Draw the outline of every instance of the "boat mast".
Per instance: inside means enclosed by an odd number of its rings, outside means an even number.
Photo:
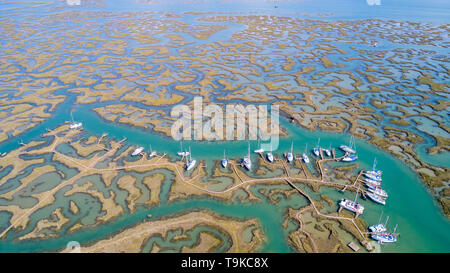
[[[350,146],[355,152],[356,150],[356,148],[354,136],[352,134],[351,139],[351,146]]]
[[[293,141],[291,141],[291,155],[293,152]]]
[[[385,225],[383,226],[387,227],[387,223],[389,219],[389,216],[387,216],[387,218],[385,222]]]
[[[373,171],[375,172],[376,170],[377,160],[375,156],[374,160],[372,170]]]
[[[360,185],[358,185],[357,191],[355,197],[354,203],[356,203],[356,202],[359,192]]]
[[[319,139],[318,137],[317,148],[319,148],[320,141],[320,137]]]
[[[191,150],[189,145],[189,161],[192,161]]]
[[[395,234],[398,224],[397,223],[394,229],[393,234]]]
[[[224,158],[222,159],[226,159],[225,153],[225,149],[224,151]]]
[[[383,214],[383,210],[382,212],[379,219],[378,224],[382,223],[381,222],[381,221]]]
[[[248,157],[250,160],[250,144],[248,141]]]

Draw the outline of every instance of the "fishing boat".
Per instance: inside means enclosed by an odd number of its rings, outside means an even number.
[[[292,162],[293,160],[293,142],[291,142],[291,148],[290,152],[288,152],[286,157],[288,162]]]
[[[377,203],[384,205],[386,204],[386,200],[382,197],[374,193],[370,192],[366,192],[366,196],[367,196],[372,200]]]
[[[318,158],[320,155],[320,149],[319,144],[320,142],[320,138],[319,138],[316,146],[313,150],[313,152]]]
[[[359,214],[363,214],[364,210],[364,206],[356,202],[358,196],[359,190],[359,185],[354,200],[354,201],[344,198],[339,202],[339,206],[348,210]]]
[[[131,155],[134,156],[136,156],[140,154],[144,149],[144,147],[139,147],[135,149]]]
[[[153,151],[151,145],[150,146],[150,150],[149,157],[151,158],[157,155],[156,151]]]
[[[387,198],[388,196],[388,195],[381,187],[377,186],[373,186],[368,184],[367,187],[368,185],[368,191],[378,195],[384,198]]]
[[[224,156],[222,160],[221,159],[221,164],[223,168],[226,168],[228,163],[228,161],[225,155],[225,149],[224,152]]]
[[[305,152],[302,154],[302,158],[305,163],[309,163],[310,162],[309,158],[306,153],[307,149],[307,143],[305,147]]]
[[[191,170],[195,167],[196,163],[196,160],[191,157],[190,148],[189,146],[189,162],[187,162],[186,169],[186,171],[190,171]]]
[[[389,216],[388,216],[384,225],[381,223],[380,223],[382,218],[383,212],[380,216],[379,220],[377,225],[375,225],[369,226],[369,230],[374,233],[382,233],[387,231],[387,228],[386,228],[388,220],[389,220]]]
[[[348,155],[341,159],[341,161],[346,162],[352,162],[357,160],[358,158],[358,156],[356,155]]]
[[[354,138],[355,137],[351,136],[350,142],[348,146],[346,145],[342,145],[341,144],[340,149],[347,153],[351,153],[352,154],[356,153],[355,143],[354,142]]]
[[[248,155],[243,158],[243,163],[244,167],[248,170],[251,170],[252,162],[251,164],[250,151],[250,142],[248,145]]]

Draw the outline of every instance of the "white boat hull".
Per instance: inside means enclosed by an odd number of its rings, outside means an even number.
[[[136,156],[140,154],[144,149],[143,147],[140,147],[135,150],[134,151],[131,155],[134,156]]]
[[[363,214],[364,210],[364,206],[361,205],[350,200],[344,199],[342,199],[339,204],[341,207],[353,212],[360,214]]]

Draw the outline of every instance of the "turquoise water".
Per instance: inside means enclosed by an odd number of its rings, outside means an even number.
[[[450,221],[445,218],[437,204],[420,181],[417,175],[397,159],[385,152],[369,144],[357,140],[356,144],[359,158],[358,163],[361,168],[370,168],[375,156],[377,160],[379,169],[383,170],[383,186],[389,194],[386,206],[377,205],[367,200],[360,200],[366,208],[363,218],[370,224],[376,223],[381,212],[390,216],[389,226],[392,228],[396,223],[401,236],[397,244],[382,246],[382,251],[389,252],[449,252],[450,236],[448,232],[450,225]],[[256,204],[225,204],[218,201],[208,199],[194,200],[166,204],[164,201],[161,206],[150,208],[139,207],[133,214],[126,214],[121,216],[109,223],[75,232],[71,234],[64,234],[61,238],[42,241],[16,242],[7,240],[0,243],[0,251],[49,251],[63,248],[68,241],[75,240],[82,244],[88,244],[107,237],[142,221],[149,213],[156,219],[161,216],[202,208],[210,210],[224,215],[241,218],[256,217],[261,221],[264,233],[268,239],[262,251],[277,252],[287,252],[291,251],[287,245],[281,225],[283,221],[284,206],[272,205],[265,202]],[[86,132],[99,135],[107,131],[110,137],[120,139],[125,136],[128,144],[147,146],[151,144],[153,149],[163,152],[174,158],[180,144],[166,137],[149,133],[148,131],[132,128],[127,126],[108,123],[86,108],[79,108],[74,113],[78,120],[83,122]],[[330,144],[335,147],[348,141],[349,135],[323,132],[313,132],[301,129],[281,119],[281,125],[289,130],[290,137],[280,139],[280,148],[273,153],[279,156],[290,148],[291,139],[294,141],[294,153],[302,153],[306,142],[310,148],[314,146],[319,136],[324,146]],[[190,145],[195,158],[203,160],[220,160],[225,148],[230,158],[241,158],[246,152],[247,142],[189,142],[184,145]],[[345,195],[333,189],[322,188],[321,192],[325,193],[336,201]],[[251,145],[254,150],[258,144],[255,140]],[[288,205],[301,207],[291,201]],[[51,128],[58,125],[56,124],[47,124]]]
[[[376,223],[381,212],[390,216],[390,228],[397,224],[401,236],[397,244],[381,246],[384,252],[450,252],[450,221],[444,217],[439,206],[413,171],[391,155],[360,140],[356,140],[359,168],[370,168],[375,157],[378,161],[378,168],[384,170],[383,187],[389,194],[386,206],[377,205],[367,200],[361,201],[366,208],[363,218],[370,224]],[[226,204],[217,200],[205,199],[191,199],[180,202],[172,203],[163,202],[160,206],[151,208],[138,207],[133,214],[127,213],[108,223],[74,232],[54,239],[19,242],[13,241],[14,234],[10,233],[0,244],[0,252],[56,251],[64,248],[68,241],[77,240],[83,245],[93,243],[117,233],[124,229],[139,224],[149,213],[156,219],[163,216],[172,215],[198,209],[207,209],[227,216],[240,218],[255,217],[260,220],[267,239],[262,251],[271,252],[287,252],[291,251],[286,242],[286,232],[280,227],[284,220],[282,216],[287,206],[299,207],[305,203],[302,199],[288,200],[282,204],[272,205],[267,202],[251,204]],[[307,1],[303,3],[277,3],[278,7],[275,11],[272,3],[256,4],[227,4],[179,6],[170,4],[160,6],[144,5],[122,1],[107,1],[102,10],[119,11],[152,10],[175,11],[211,11],[232,12],[253,10],[258,13],[266,14],[296,16],[294,12],[305,13],[335,13],[332,18],[315,17],[326,20],[354,20],[372,18],[440,22],[448,22],[448,3],[443,1],[434,1],[424,6],[422,1],[382,1],[382,6],[370,6],[364,1]],[[82,122],[87,133],[99,135],[106,133],[117,141],[126,136],[128,145],[150,147],[160,152],[166,152],[173,160],[180,144],[166,137],[124,125],[110,124],[99,117],[90,109],[108,104],[91,104],[83,106],[75,105],[75,96],[63,90],[59,93],[67,96],[66,101],[57,107],[56,113],[47,121],[27,132],[0,145],[2,152],[9,151],[18,147],[20,138],[25,142],[37,139],[48,128],[55,128],[71,118],[67,109],[75,107],[74,117]],[[287,128],[290,136],[281,140],[279,149],[274,153],[279,156],[290,148],[291,141],[294,141],[294,153],[303,153],[306,142],[311,149],[320,137],[322,146],[326,147],[330,144],[335,147],[348,142],[350,135],[316,131],[311,132],[282,121],[283,127]],[[216,160],[220,160],[225,149],[229,158],[241,158],[247,151],[247,141],[219,142],[203,142],[185,141],[184,146],[190,146],[194,157],[206,161],[209,166]],[[229,23],[230,29],[218,33],[204,41],[197,41],[184,35],[187,42],[195,41],[196,45],[218,40],[228,40],[235,31],[243,29],[242,25]],[[418,155],[428,162],[442,166],[449,166],[448,153],[430,156],[423,152],[428,143],[417,147]],[[336,201],[345,195],[333,189],[322,188],[320,193],[325,193]],[[185,15],[182,20],[197,22],[194,17]],[[251,142],[252,150],[257,149],[257,142]],[[386,49],[392,49],[392,44],[385,44]],[[321,194],[312,194],[317,198]],[[349,47],[343,47],[350,52]],[[9,217],[0,214],[2,218]]]

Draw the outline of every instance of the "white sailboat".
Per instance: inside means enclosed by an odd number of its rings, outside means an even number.
[[[329,157],[331,157],[331,143],[328,149],[322,149],[324,150],[326,155]]]
[[[272,163],[274,161],[274,157],[271,151],[272,151],[272,143],[271,146],[270,150],[267,154],[266,156],[268,161]]]
[[[180,143],[180,151],[176,153],[180,156],[183,157],[184,157],[188,156],[190,153],[184,150],[183,151],[182,144],[182,140]]]
[[[356,153],[355,143],[354,138],[354,137],[352,134],[350,141],[350,142],[348,146],[346,145],[342,145],[341,144],[340,149],[347,153],[351,153],[352,154]]]
[[[152,158],[152,157],[157,155],[156,151],[153,151],[151,145],[150,146],[150,150],[149,157]]]
[[[366,195],[372,200],[377,203],[384,205],[386,204],[386,200],[382,197],[374,193],[370,192],[366,192]]]
[[[366,171],[367,174],[375,176],[380,176],[381,178],[382,172],[381,170],[377,170],[376,168],[377,162],[376,158],[374,158],[373,167],[372,165],[372,170],[370,170]]]
[[[320,139],[319,137],[317,144],[315,148],[313,148],[313,152],[318,158],[320,155],[320,149],[319,145],[320,141]]]
[[[393,232],[391,233],[375,233],[371,234],[372,239],[376,240],[377,242],[381,244],[386,243],[393,243],[397,241],[397,236],[398,238],[399,234],[395,233],[397,228],[397,225],[396,225]]]
[[[348,210],[359,214],[363,214],[364,210],[364,206],[356,202],[358,196],[359,190],[359,185],[354,200],[354,201],[344,198],[339,202],[339,206]]]
[[[291,148],[290,152],[288,152],[286,157],[288,162],[289,162],[289,163],[293,161],[293,140],[291,143]]]
[[[264,149],[261,148],[260,143],[259,139],[258,141],[258,145],[260,148],[259,148],[253,151],[256,153],[264,153]]]
[[[302,158],[305,163],[309,163],[310,162],[309,158],[306,153],[307,149],[307,143],[305,146],[305,151],[302,155]]]
[[[136,156],[140,154],[144,149],[144,147],[139,147],[137,148],[133,151],[131,155],[134,156]]]
[[[251,170],[252,162],[251,164],[250,151],[250,143],[248,143],[248,155],[243,158],[243,163],[245,167],[247,170]]]
[[[70,129],[77,129],[82,127],[82,123],[80,122],[74,122],[72,111],[71,113],[70,111],[72,122],[69,126]]]
[[[376,187],[381,185],[381,182],[380,181],[376,181],[368,178],[364,178],[364,182],[369,186],[369,185],[372,186]]]
[[[226,168],[228,163],[228,161],[225,155],[225,149],[224,152],[224,156],[222,160],[221,159],[221,164],[223,168]]]
[[[358,158],[358,156],[356,155],[348,155],[341,159],[342,162],[352,162],[357,160]]]
[[[370,173],[365,172],[364,175],[366,177],[372,180],[376,181],[381,182],[382,180],[381,176],[372,174]]]
[[[379,186],[375,186],[368,184],[367,183],[368,191],[380,196],[384,198],[387,198],[388,196],[387,192],[380,187]]]
[[[189,146],[189,157],[190,159],[188,163],[187,161],[186,170],[188,171],[192,170],[195,166],[196,164],[196,160],[191,157],[190,148]]]
[[[377,225],[370,226],[369,229],[371,232],[376,233],[382,233],[387,231],[387,228],[386,228],[388,220],[389,220],[389,216],[387,216],[385,224],[380,223],[382,218],[383,212],[381,214]]]

